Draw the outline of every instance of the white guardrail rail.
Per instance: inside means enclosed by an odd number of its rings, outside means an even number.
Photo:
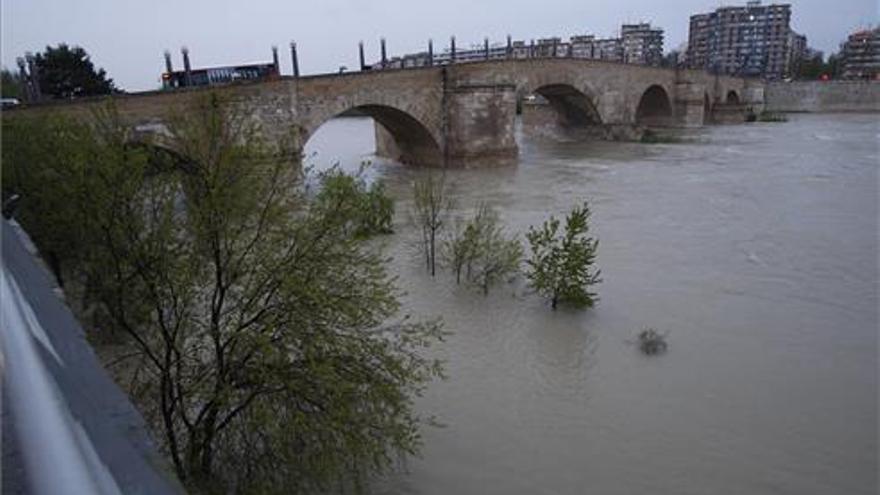
[[[2,442],[11,442],[12,448],[4,444],[2,493],[32,493],[36,495],[79,494],[105,495],[183,493],[182,489],[156,451],[147,434],[143,419],[101,366],[75,319],[53,290],[53,284],[45,269],[37,263],[33,247],[14,222],[2,220],[2,272],[0,276],[0,373],[2,377],[2,416],[4,436]],[[13,480],[16,475],[25,479]]]

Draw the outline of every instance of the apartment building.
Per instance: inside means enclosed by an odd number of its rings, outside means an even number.
[[[851,34],[842,46],[842,77],[846,79],[880,79],[880,26],[871,30],[864,30]]]
[[[661,64],[663,57],[663,45],[664,37],[663,30],[658,28],[654,28],[648,23],[642,23],[638,24],[623,24],[621,28],[621,39],[623,54],[623,62],[630,63],[657,66]]]
[[[793,62],[790,51],[791,27],[791,6],[787,4],[762,5],[760,0],[754,0],[743,6],[720,7],[715,12],[692,15],[690,21],[687,61],[690,67],[720,73],[747,76],[758,76],[768,79],[780,79],[790,74]]]

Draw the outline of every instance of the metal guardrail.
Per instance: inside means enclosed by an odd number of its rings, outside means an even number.
[[[8,438],[1,441],[14,443],[14,457],[4,454],[4,479],[8,470],[23,474],[24,480],[15,480],[30,493],[37,495],[75,494],[94,494],[98,495],[183,493],[183,489],[170,473],[148,437],[143,419],[125,395],[106,373],[85,338],[85,334],[69,310],[53,291],[53,285],[47,271],[38,264],[28,239],[10,222],[2,219],[2,257],[0,275],[0,371],[3,387],[3,420],[11,422],[3,428]]]
[[[48,358],[58,360],[63,365],[30,306],[23,296],[13,276],[9,273],[4,264],[0,280],[0,320],[2,324],[0,338],[5,366],[3,380],[8,392],[9,408],[15,420],[16,434],[29,484],[35,494],[81,493],[86,494],[120,494],[120,490],[108,469],[100,460],[92,443],[70,411],[45,366],[35,339],[52,355]]]

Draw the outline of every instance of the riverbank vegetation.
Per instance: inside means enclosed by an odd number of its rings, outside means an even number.
[[[771,112],[763,109],[761,112],[757,113],[750,109],[746,115],[746,122],[787,122],[788,120],[787,116],[783,113]]]
[[[423,353],[444,334],[438,321],[416,321],[400,313],[399,296],[381,250],[365,238],[389,230],[389,205],[380,186],[374,189],[335,172],[320,178],[322,192],[309,197],[288,143],[264,143],[257,128],[214,94],[170,115],[161,148],[136,144],[133,132],[108,108],[86,124],[61,118],[3,119],[3,191],[22,195],[19,218],[66,287],[67,298],[91,332],[114,344],[114,356],[122,362],[118,374],[142,412],[178,477],[195,493],[310,493],[340,486],[358,487],[371,474],[389,469],[400,455],[418,452],[423,419],[414,410],[413,399],[429,381],[442,375],[441,365]]]
[[[767,111],[763,111],[757,115],[757,122],[787,122],[788,118],[784,114],[780,113],[776,113]]]
[[[645,144],[667,144],[682,143],[686,141],[679,135],[675,134],[669,130],[662,131],[654,129],[645,129],[639,141]]]

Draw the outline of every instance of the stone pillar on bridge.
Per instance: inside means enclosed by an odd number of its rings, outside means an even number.
[[[290,46],[292,63],[293,77],[299,77],[299,67],[298,62],[297,47],[295,42],[291,41]]]
[[[429,39],[428,42],[428,66],[433,66],[434,64],[433,49],[433,43],[431,39]]]
[[[166,72],[170,75],[173,71],[173,68],[171,56],[171,52],[167,50],[164,51],[164,56]]]
[[[700,127],[706,123],[705,112],[705,99],[706,89],[704,85],[687,81],[678,81],[675,85],[673,100],[673,116],[677,125],[685,127]]]
[[[460,85],[447,89],[445,110],[447,126],[444,135],[445,166],[454,167],[483,166],[489,164],[508,161],[516,157],[518,148],[515,140],[516,90],[515,85],[503,84],[477,84],[473,85]]]
[[[359,41],[358,47],[359,49],[359,69],[360,71],[364,71],[366,66],[365,62],[364,45],[363,41]]]
[[[185,75],[185,84],[187,87],[192,86],[192,77],[190,61],[189,56],[189,52],[187,47],[182,47],[181,50],[183,60]]]

